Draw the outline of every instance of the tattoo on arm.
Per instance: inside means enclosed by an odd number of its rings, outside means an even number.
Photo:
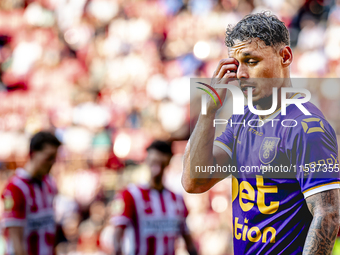
[[[307,255],[311,254],[316,255],[320,254],[325,255],[331,254],[337,234],[339,230],[339,189],[334,189],[332,190],[324,191],[311,196],[306,199],[307,205],[313,217],[305,243],[303,253],[303,255]]]

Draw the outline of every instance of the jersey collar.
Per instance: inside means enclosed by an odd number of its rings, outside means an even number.
[[[17,176],[23,179],[27,179],[28,180],[32,179],[32,178],[28,172],[23,168],[17,168],[15,173],[16,173]]]
[[[278,116],[281,112],[281,108],[279,108],[279,109],[275,111],[275,112],[268,116],[263,119],[259,116],[258,115],[259,119],[259,120],[264,121],[262,122],[266,123],[272,120]],[[288,99],[296,99],[301,97],[303,96],[299,93],[294,94],[291,98]],[[288,103],[287,106],[289,105]]]
[[[30,183],[35,183],[39,185],[42,185],[42,180],[36,179],[37,178],[32,178],[32,176],[23,168],[18,168],[16,171],[16,175],[20,178],[25,180]]]

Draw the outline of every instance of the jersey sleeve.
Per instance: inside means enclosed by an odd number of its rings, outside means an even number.
[[[219,136],[215,139],[214,144],[222,149],[232,158],[232,151],[234,140],[234,130],[231,124],[232,116],[228,121],[225,131]]]
[[[9,183],[5,188],[1,196],[4,210],[2,216],[2,220],[1,224],[3,228],[18,226],[24,226],[25,222],[26,214],[26,201],[24,195],[20,189],[18,187],[11,183]]]
[[[303,194],[305,198],[322,191],[340,188],[340,181],[338,155],[338,148],[336,135],[333,129],[326,120],[317,116],[304,116],[297,119],[298,125],[289,132],[287,138],[287,153],[291,164],[296,167],[296,177],[300,185]]]
[[[112,205],[113,209],[112,214],[112,223],[116,226],[126,226],[128,225],[136,220],[136,209],[133,197],[132,196],[128,190],[126,190],[116,196],[114,200]]]

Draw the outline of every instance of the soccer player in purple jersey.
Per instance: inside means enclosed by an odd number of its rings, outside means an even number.
[[[246,105],[244,115],[232,115],[224,132],[214,140],[213,122],[217,111],[221,106],[208,99],[206,115],[200,115],[196,126],[191,136],[185,153],[182,183],[188,193],[201,193],[208,190],[225,177],[216,174],[195,173],[195,166],[235,166],[238,171],[232,179],[233,223],[234,254],[331,254],[339,228],[339,190],[340,186],[338,152],[335,132],[317,107],[308,102],[303,105],[311,115],[306,115],[294,104],[287,105],[287,115],[281,114],[281,89],[292,87],[290,77],[290,65],[293,59],[293,54],[289,44],[289,33],[284,24],[276,16],[265,13],[247,15],[233,27],[228,27],[226,35],[226,44],[229,50],[229,57],[220,61],[213,76],[212,85],[233,79],[237,79],[245,97],[248,97],[248,87],[252,92],[252,101],[257,110],[266,110],[271,108],[273,99],[273,87],[278,89],[277,99],[278,105],[274,113],[266,116],[254,115]],[[266,175],[267,170],[276,166],[292,167],[289,174],[284,178],[280,175]],[[223,102],[226,95],[226,89],[216,89]],[[245,171],[246,166],[259,168],[262,172]],[[290,93],[289,98],[302,98],[302,95]],[[264,123],[254,127],[256,121]],[[252,126],[247,125],[251,120]]]

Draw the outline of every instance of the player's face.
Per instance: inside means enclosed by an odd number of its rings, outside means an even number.
[[[152,149],[148,151],[148,154],[146,159],[146,163],[149,168],[151,172],[151,178],[156,179],[154,178],[159,179],[160,182],[164,172],[164,169],[169,165],[170,159],[171,157],[168,155],[154,149]]]
[[[36,167],[36,178],[41,178],[45,175],[49,173],[50,170],[55,162],[57,155],[58,148],[55,146],[47,144],[46,143],[41,151],[37,151],[33,153],[32,161],[33,161]]]
[[[278,79],[273,82],[275,78],[284,78],[284,74],[282,62],[282,58],[279,51],[270,46],[266,46],[262,40],[256,38],[249,42],[236,41],[234,46],[229,49],[229,57],[233,57],[238,61],[237,78],[240,79],[240,86],[246,98],[248,95],[247,91],[248,87],[252,87],[253,99],[253,103],[255,104],[259,103],[261,99],[269,98],[272,94],[272,89],[274,86],[280,88],[283,83],[283,79]]]

